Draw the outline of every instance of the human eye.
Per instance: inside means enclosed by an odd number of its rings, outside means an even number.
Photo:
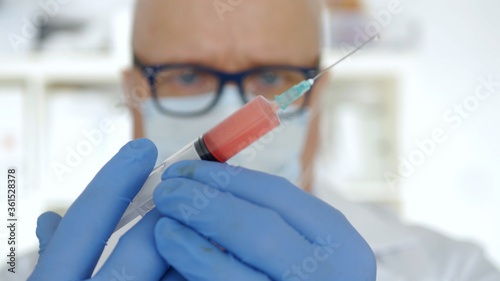
[[[182,86],[196,86],[202,84],[204,80],[204,76],[202,73],[192,70],[186,70],[177,74],[174,80],[177,85]]]
[[[262,73],[257,75],[255,78],[260,87],[269,87],[267,88],[274,87],[280,87],[284,82],[284,77],[278,73],[276,72],[267,71],[267,72]]]

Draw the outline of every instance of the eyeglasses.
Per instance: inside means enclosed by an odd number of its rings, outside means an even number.
[[[145,65],[134,55],[134,66],[138,67],[150,85],[151,93],[155,105],[159,111],[165,114],[181,117],[189,117],[202,115],[208,112],[216,106],[222,95],[224,86],[229,82],[234,82],[237,86],[242,103],[247,103],[260,94],[269,100],[274,100],[275,96],[280,94],[304,80],[316,76],[319,72],[319,67],[300,67],[281,65],[256,67],[242,72],[230,73],[196,64],[179,64]],[[310,92],[308,92],[284,112],[283,117],[292,116],[302,111],[307,105],[310,98]],[[197,97],[197,104],[191,108],[180,108],[175,101],[187,97]]]

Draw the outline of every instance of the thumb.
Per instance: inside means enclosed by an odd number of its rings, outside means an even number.
[[[55,232],[62,218],[60,215],[54,212],[46,212],[39,216],[37,222],[36,235],[39,241],[39,249],[38,253],[41,255],[52,239],[53,235]]]

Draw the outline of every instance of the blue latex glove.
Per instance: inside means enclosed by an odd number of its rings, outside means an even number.
[[[376,264],[373,252],[364,240],[341,213],[329,205],[293,185],[285,179],[267,174],[229,166],[224,164],[201,161],[184,161],[173,165],[162,176],[163,181],[154,192],[154,200],[158,210],[164,217],[156,224],[155,235],[157,249],[165,259],[169,263],[188,280],[288,280],[292,281],[307,280],[347,280],[351,281],[376,280]],[[222,252],[214,243],[227,250]]]
[[[28,281],[53,281],[84,280],[89,278],[108,239],[129,203],[146,180],[152,169],[156,160],[157,152],[156,148],[150,140],[140,139],[128,143],[102,168],[85,190],[72,205],[63,218],[52,212],[42,214],[38,219],[37,234],[40,244],[40,256],[37,266]],[[169,266],[158,253],[155,246],[153,232],[160,215],[157,211],[153,210],[122,237],[110,257],[92,280],[170,280],[184,280],[175,270],[168,270]]]

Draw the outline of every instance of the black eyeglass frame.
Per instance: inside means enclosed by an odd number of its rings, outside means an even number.
[[[231,82],[236,82],[241,99],[244,105],[249,101],[245,95],[243,87],[243,81],[250,75],[261,72],[277,70],[289,70],[299,72],[304,75],[305,80],[315,77],[320,72],[319,64],[314,67],[301,67],[286,65],[276,65],[262,66],[235,73],[229,73],[201,65],[195,64],[178,64],[180,63],[169,64],[147,65],[141,62],[134,53],[133,60],[134,66],[139,68],[149,84],[155,107],[162,113],[167,115],[179,117],[194,117],[206,114],[216,106],[222,95],[222,91],[226,83]],[[162,71],[175,68],[185,68],[187,67],[206,72],[215,76],[219,79],[219,86],[215,97],[211,104],[202,110],[195,111],[187,113],[182,113],[169,110],[160,105],[156,91],[155,81],[158,74]],[[299,110],[289,114],[285,113],[282,117],[290,117],[302,112],[309,103],[311,89],[304,94],[304,100]]]

